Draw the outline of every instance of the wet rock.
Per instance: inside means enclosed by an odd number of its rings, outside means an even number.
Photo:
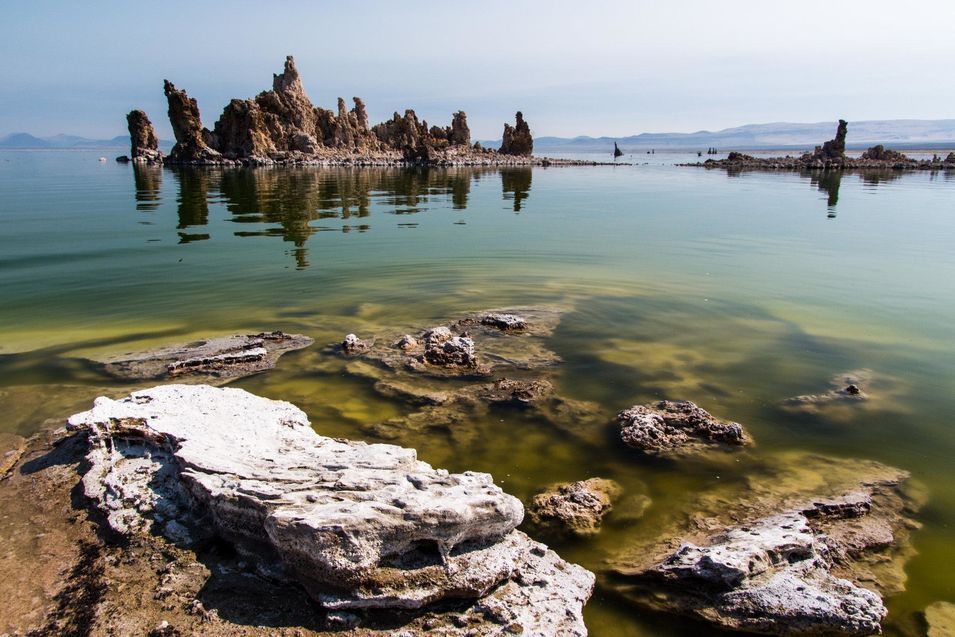
[[[835,375],[830,382],[830,389],[824,393],[800,395],[786,399],[782,402],[783,408],[792,411],[801,411],[814,414],[834,405],[847,405],[858,404],[869,400],[870,396],[865,389],[873,382],[874,376],[873,371],[866,369],[861,369]]]
[[[133,110],[127,116],[128,128],[131,140],[131,157],[133,161],[139,161],[147,163],[161,162],[163,157],[158,147],[158,138],[146,113],[140,110]]]
[[[351,332],[350,334],[346,335],[341,345],[342,350],[347,354],[353,354],[367,350],[369,345]]]
[[[513,127],[505,122],[502,140],[502,144],[498,152],[505,155],[530,156],[533,154],[533,139],[528,124],[524,119],[522,114],[519,110],[516,114],[516,125]]]
[[[613,559],[605,581],[609,587],[640,606],[674,613],[689,614],[727,629],[775,635],[829,634],[834,635],[867,635],[881,632],[881,623],[886,613],[881,595],[900,592],[905,562],[912,553],[909,531],[918,525],[910,517],[924,500],[905,472],[872,462],[831,459],[803,454],[791,454],[771,459],[755,470],[741,491],[704,494],[689,506],[696,511],[654,543],[634,545]]]
[[[163,532],[170,520],[197,533],[210,532],[234,544],[244,554],[265,565],[278,560],[269,572],[294,578],[322,605],[337,612],[364,609],[423,609],[443,599],[467,599],[468,626],[483,634],[496,634],[495,622],[519,623],[531,634],[585,634],[580,611],[592,588],[593,576],[515,530],[524,515],[520,502],[498,489],[486,473],[449,474],[417,460],[414,450],[388,445],[372,445],[322,437],[313,431],[304,413],[288,403],[260,398],[241,390],[189,385],[167,385],[134,393],[121,401],[98,398],[92,410],[70,417],[69,429],[87,431],[89,446],[83,488],[115,531],[125,534]]]
[[[603,517],[611,511],[613,500],[622,492],[620,487],[615,481],[599,478],[593,478],[572,483],[556,485],[544,492],[535,496],[528,508],[528,513],[531,523],[545,531],[583,536],[593,535],[599,532]]]
[[[553,386],[550,382],[541,379],[529,380],[515,380],[503,378],[490,384],[480,387],[476,393],[478,399],[491,403],[507,403],[519,405],[526,405],[539,402],[552,397],[554,390]]]
[[[178,90],[170,81],[164,80],[164,91],[168,104],[168,114],[176,142],[170,153],[169,158],[173,161],[187,163],[194,162],[218,162],[221,158],[221,154],[207,145],[208,136],[202,125],[198,106],[196,100],[189,97],[184,90]]]
[[[627,445],[653,455],[679,455],[703,451],[710,448],[722,446],[742,446],[752,442],[739,423],[721,421],[690,401],[662,401],[653,404],[635,406],[619,413],[616,420],[621,429],[620,436]]]
[[[183,382],[223,382],[273,368],[280,356],[287,352],[304,348],[314,342],[309,337],[276,331],[254,334],[220,337],[179,345],[167,346],[141,352],[126,354],[104,361],[106,371],[119,378],[137,380],[176,378]]]
[[[465,336],[454,336],[448,327],[440,326],[427,331],[424,336],[425,350],[423,356],[423,361],[436,366],[455,368],[477,368],[477,359],[475,353],[475,347],[473,339]]]
[[[481,318],[480,324],[495,327],[503,331],[523,330],[527,327],[527,323],[522,317],[512,314],[490,313]]]
[[[416,349],[419,345],[418,341],[412,336],[407,333],[397,340],[394,346],[404,351]]]
[[[924,617],[927,627],[927,637],[950,637],[955,634],[955,604],[947,602],[940,601],[929,605],[924,612]]]

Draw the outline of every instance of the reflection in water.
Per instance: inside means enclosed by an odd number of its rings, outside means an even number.
[[[137,211],[152,211],[159,207],[161,198],[160,193],[162,178],[162,170],[161,166],[133,163],[136,207]]]
[[[525,168],[515,168],[505,169],[501,171],[502,186],[505,200],[513,199],[513,212],[520,212],[522,203],[529,195],[531,186],[532,170],[529,166]]]
[[[209,206],[208,198],[210,183],[210,178],[215,174],[209,171],[178,167],[171,169],[178,181],[179,189],[177,200],[178,206],[178,220],[177,229],[182,230],[195,226],[204,226],[208,224]],[[186,243],[210,239],[210,234],[179,232],[180,243]]]
[[[843,173],[839,170],[827,170],[825,171],[814,171],[810,173],[810,183],[818,188],[818,191],[827,193],[827,200],[828,218],[836,218],[836,206],[838,202],[840,187]]]
[[[484,168],[420,169],[326,169],[310,168],[288,169],[242,169],[228,170],[188,167],[168,167],[178,183],[178,230],[208,225],[210,194],[212,201],[223,200],[234,224],[270,224],[235,232],[235,236],[278,236],[294,245],[292,252],[299,270],[308,266],[306,243],[313,234],[322,231],[367,231],[371,226],[366,222],[341,226],[322,225],[320,221],[328,219],[363,219],[371,216],[372,205],[382,212],[398,215],[414,214],[428,209],[431,204],[450,205],[453,210],[466,210],[473,183],[491,174],[501,173],[503,199],[513,201],[513,211],[519,212],[530,194],[531,168],[501,170]],[[179,232],[180,243],[209,239],[210,234]],[[136,165],[137,201],[148,188],[140,185],[141,176]],[[158,185],[148,193],[158,201]],[[416,223],[401,223],[401,228],[415,228]],[[161,181],[161,174],[151,178]]]

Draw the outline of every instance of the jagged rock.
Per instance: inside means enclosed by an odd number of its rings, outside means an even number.
[[[255,101],[234,99],[225,108],[214,128],[214,135],[217,146],[228,157],[265,157],[278,150],[273,140],[269,124],[273,130],[277,125],[272,117],[268,123],[266,114]]]
[[[458,111],[453,114],[450,132],[448,139],[451,145],[457,145],[466,146],[470,145],[470,131],[467,122],[467,117],[464,111]]]
[[[425,349],[422,360],[432,365],[454,368],[474,368],[478,366],[473,339],[465,336],[454,336],[448,327],[440,326],[427,331],[424,336]]]
[[[357,335],[351,333],[346,335],[341,345],[343,351],[347,354],[354,354],[368,349],[369,345],[360,339]]]
[[[181,544],[212,533],[231,543],[278,577],[294,577],[314,599],[330,610],[381,609],[421,609],[444,599],[476,600],[467,605],[473,619],[484,616],[488,635],[519,622],[528,635],[586,634],[580,611],[592,588],[593,576],[515,530],[524,515],[520,502],[500,490],[486,473],[450,474],[419,461],[412,449],[327,438],[314,433],[304,413],[289,403],[261,398],[240,390],[188,385],[167,385],[133,393],[123,400],[97,399],[92,410],[71,416],[68,428],[89,432],[88,469],[82,480],[85,493],[103,512],[112,530],[125,534],[160,532]]]
[[[955,633],[955,604],[947,602],[940,601],[931,604],[924,610],[924,618],[927,625],[927,637],[952,637]]]
[[[955,164],[955,152],[950,152],[947,156],[945,160],[945,163],[950,164]]]
[[[822,147],[817,147],[812,155],[812,160],[827,161],[840,161],[845,159],[845,143],[847,132],[847,121],[840,119],[834,139],[825,142]]]
[[[880,144],[867,149],[859,158],[866,160],[887,161],[906,161],[907,157],[903,153],[886,148]]]
[[[516,114],[516,125],[512,128],[509,124],[505,123],[501,146],[499,150],[500,154],[523,156],[531,156],[533,152],[533,139],[528,125],[524,119],[522,114],[519,110]]]
[[[619,413],[616,420],[621,429],[621,438],[627,445],[653,455],[679,455],[699,452],[717,446],[742,446],[752,442],[739,423],[721,421],[693,403],[686,401],[661,401],[655,404],[637,405]]]
[[[178,90],[170,81],[164,80],[164,91],[168,104],[168,114],[176,142],[170,153],[169,158],[177,162],[215,162],[222,158],[219,152],[208,146],[207,141],[208,136],[202,126],[199,109],[196,100],[189,97],[184,90]]]
[[[257,373],[274,367],[279,357],[287,352],[305,348],[313,342],[311,338],[296,334],[276,332],[220,337],[179,345],[168,346],[141,352],[120,355],[104,362],[106,371],[119,378],[137,380],[176,378],[183,382],[223,382]]]
[[[614,481],[600,478],[592,478],[587,480],[564,484],[555,485],[546,491],[534,496],[528,508],[528,513],[531,523],[545,531],[583,536],[593,535],[599,532],[603,517],[611,511],[613,500],[621,493],[621,486]]]
[[[161,162],[163,157],[158,147],[158,138],[146,113],[140,110],[133,110],[127,116],[128,128],[131,140],[131,157],[133,161],[139,161],[148,163]]]
[[[699,510],[661,543],[631,547],[614,560],[606,578],[607,586],[643,607],[683,614],[690,614],[728,629],[776,635],[867,635],[881,632],[880,624],[886,613],[880,594],[900,591],[905,559],[912,554],[908,533],[917,524],[909,518],[920,504],[920,496],[907,484],[908,474],[877,463],[829,459],[805,454],[767,460],[767,466],[756,469],[742,495],[703,495],[696,504]]]

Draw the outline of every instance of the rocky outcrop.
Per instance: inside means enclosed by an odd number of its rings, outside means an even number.
[[[847,132],[847,121],[840,119],[838,123],[836,134],[833,139],[825,142],[821,147],[817,147],[810,157],[814,161],[831,162],[835,161],[838,162],[845,159],[846,140]]]
[[[886,610],[880,595],[899,592],[904,581],[904,562],[914,552],[909,541],[910,530],[918,525],[911,517],[922,501],[905,473],[877,463],[796,455],[778,458],[749,477],[748,490],[734,500],[715,494],[701,496],[692,515],[664,542],[632,547],[613,560],[605,580],[608,588],[643,607],[693,616],[726,629],[774,635],[867,635],[879,633]]]
[[[131,142],[131,158],[133,162],[154,163],[162,162],[163,156],[159,149],[159,141],[151,122],[145,112],[138,110],[133,110],[127,116],[127,121]]]
[[[546,491],[534,496],[528,508],[528,513],[531,523],[542,531],[557,534],[568,534],[578,536],[590,536],[598,533],[604,516],[612,510],[613,500],[620,496],[621,488],[615,481],[599,478],[592,478],[587,480],[565,484],[555,485]]]
[[[134,393],[123,400],[97,399],[92,410],[70,417],[69,429],[86,431],[89,439],[88,468],[83,478],[84,493],[101,510],[113,531],[127,535],[157,532],[186,547],[213,535],[229,542],[274,578],[293,578],[325,609],[350,612],[356,625],[365,611],[393,609],[425,614],[441,600],[457,600],[465,609],[462,622],[441,627],[444,635],[483,634],[586,635],[580,612],[593,587],[593,576],[514,529],[524,516],[520,502],[500,490],[486,473],[449,474],[418,460],[413,449],[327,438],[314,433],[304,413],[289,403],[260,398],[241,390],[184,385],[167,385]]]
[[[115,377],[128,380],[156,380],[175,378],[181,382],[206,382],[219,383],[261,372],[274,367],[279,357],[288,352],[304,348],[312,344],[312,339],[302,335],[275,331],[255,334],[219,337],[178,345],[166,346],[141,352],[123,354],[104,361],[105,371]]]
[[[471,142],[471,137],[466,115],[463,111],[458,111],[453,114],[450,132],[448,138],[451,145],[464,146],[469,146]]]
[[[859,158],[866,160],[897,162],[903,162],[908,159],[903,153],[886,148],[881,144],[868,148]]]
[[[530,129],[521,112],[519,110],[516,114],[516,125],[513,127],[505,123],[502,140],[502,144],[498,152],[506,155],[527,156],[531,156],[533,152],[533,141]]]
[[[812,153],[805,153],[800,156],[770,157],[755,157],[732,151],[727,158],[721,160],[709,159],[704,162],[681,165],[736,170],[748,169],[779,170],[824,170],[863,169],[896,170],[955,170],[955,153],[951,153],[943,160],[937,156],[930,159],[911,159],[899,152],[886,149],[881,145],[873,146],[856,158],[846,156],[847,121],[840,119],[835,137],[818,147]]]
[[[364,342],[372,344],[365,349],[342,357],[346,362],[342,373],[368,381],[376,392],[387,398],[404,402],[411,408],[408,413],[367,425],[364,431],[379,438],[412,442],[426,432],[450,435],[455,443],[468,444],[485,435],[484,423],[493,410],[507,410],[513,417],[551,424],[565,434],[592,445],[602,439],[607,416],[596,404],[571,399],[559,394],[550,378],[556,373],[560,359],[548,346],[548,341],[559,321],[560,311],[554,308],[509,308],[494,311],[476,312],[454,321],[423,330],[401,326],[372,330]],[[499,324],[487,317],[507,318]],[[336,345],[328,350],[343,353]]]
[[[193,163],[216,162],[221,158],[220,153],[208,146],[207,141],[211,138],[211,134],[203,128],[201,121],[198,105],[195,99],[189,97],[184,90],[178,90],[170,81],[164,80],[164,91],[168,104],[168,114],[176,142],[169,155],[170,160],[180,163]]]
[[[617,416],[621,439],[629,446],[651,455],[685,455],[722,447],[727,448],[749,444],[751,440],[739,423],[722,421],[690,401],[661,401],[653,404],[638,405],[621,412]]]

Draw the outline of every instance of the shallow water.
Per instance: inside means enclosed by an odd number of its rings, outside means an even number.
[[[955,174],[934,173],[819,176],[677,168],[662,161],[634,166],[491,170],[258,169],[225,171],[145,168],[96,161],[96,154],[80,152],[1,152],[0,174],[0,431],[24,434],[57,422],[103,392],[121,395],[130,390],[108,378],[85,357],[241,330],[283,329],[315,336],[316,346],[284,357],[276,370],[236,383],[258,394],[292,401],[307,411],[318,432],[374,440],[372,425],[412,409],[374,393],[369,380],[351,374],[320,349],[348,332],[369,333],[398,324],[428,326],[473,310],[510,305],[556,305],[567,311],[549,346],[565,359],[556,381],[564,396],[598,402],[608,418],[623,407],[661,397],[692,400],[716,414],[745,424],[758,443],[754,450],[716,462],[673,464],[642,461],[615,440],[610,429],[581,433],[499,410],[468,428],[435,433],[409,432],[395,442],[417,448],[422,459],[451,470],[488,470],[505,489],[525,500],[552,482],[600,476],[618,480],[630,495],[647,494],[654,503],[640,520],[626,520],[626,504],[617,509],[598,538],[556,546],[563,556],[597,571],[607,556],[636,538],[651,537],[698,491],[742,489],[744,476],[759,463],[793,463],[792,450],[874,459],[908,470],[929,489],[906,592],[889,600],[889,634],[909,625],[913,614],[935,600],[955,601],[955,446],[953,382],[955,378]],[[636,610],[598,590],[585,611],[592,635],[699,635],[700,626]],[[873,399],[854,408],[795,415],[778,407],[787,396],[825,391],[834,373],[871,369]]]

